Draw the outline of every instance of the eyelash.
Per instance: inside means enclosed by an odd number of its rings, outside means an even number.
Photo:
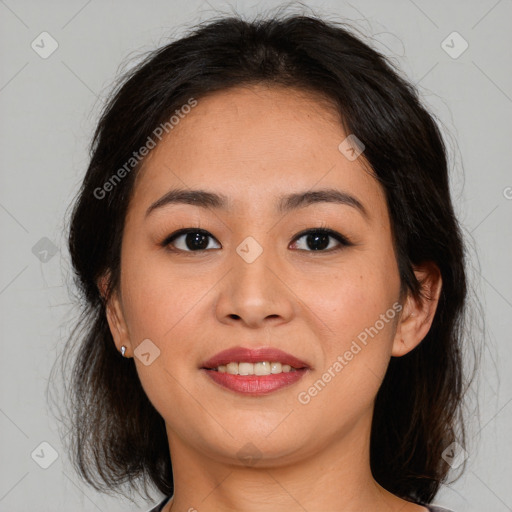
[[[295,236],[292,242],[294,242],[310,234],[318,234],[327,235],[337,240],[340,244],[338,247],[325,250],[308,250],[298,249],[299,251],[313,253],[329,253],[336,252],[346,247],[355,245],[345,236],[329,228],[325,225],[321,225],[321,226],[302,231]],[[160,243],[161,246],[172,252],[189,253],[189,254],[198,253],[211,250],[212,249],[202,249],[194,251],[171,248],[171,243],[181,236],[190,233],[196,233],[210,237],[216,240],[209,232],[201,228],[190,227],[188,228],[180,229],[169,235]]]

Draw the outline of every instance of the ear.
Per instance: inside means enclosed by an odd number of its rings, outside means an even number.
[[[127,348],[125,357],[129,357],[129,353],[132,352],[132,349],[124,316],[122,305],[117,290],[113,290],[108,297],[107,293],[110,276],[108,273],[98,280],[98,288],[102,297],[106,300],[106,307],[105,305],[107,319],[112,336],[117,349],[120,353],[123,345]]]
[[[400,357],[412,351],[424,338],[427,334],[431,326],[438,304],[442,286],[441,272],[435,263],[431,262],[427,262],[419,266],[415,267],[414,272],[421,286],[421,296],[417,299],[408,294],[404,306],[401,316],[398,323],[392,349],[392,356],[396,357]]]

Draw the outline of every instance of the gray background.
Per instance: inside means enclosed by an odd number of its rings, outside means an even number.
[[[0,510],[19,511],[113,511],[146,510],[152,505],[139,500],[134,503],[98,494],[78,479],[71,469],[53,416],[49,413],[45,391],[52,366],[64,343],[76,312],[69,296],[69,261],[65,243],[65,224],[69,205],[87,165],[87,147],[100,109],[118,71],[131,64],[126,60],[182,34],[186,27],[233,7],[240,13],[255,13],[255,2],[203,2],[198,0],[137,2],[63,1],[48,2],[0,0],[1,73],[0,78],[0,225],[1,229],[0,302],[1,357],[0,362]],[[453,192],[457,210],[472,248],[472,285],[485,311],[486,331],[483,347],[482,367],[478,377],[480,409],[470,427],[468,470],[461,479],[443,488],[435,501],[459,512],[512,511],[511,467],[512,383],[511,371],[512,281],[510,270],[512,203],[511,147],[512,89],[511,57],[512,51],[512,4],[511,0],[457,1],[355,1],[351,3],[338,1],[305,2],[322,15],[346,19],[374,40],[372,45],[389,56],[420,89],[423,100],[442,123],[451,156]],[[56,51],[44,60],[30,45],[45,30],[59,43]],[[463,47],[454,30],[470,45],[465,52],[454,58]],[[52,447],[59,456],[46,470],[40,466],[51,461]],[[275,2],[260,2],[257,11],[279,5]],[[51,48],[48,38],[39,52]]]

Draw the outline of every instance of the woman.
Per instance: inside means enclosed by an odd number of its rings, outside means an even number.
[[[464,423],[461,416],[464,379],[460,354],[466,298],[464,247],[450,197],[445,147],[435,122],[419,101],[415,89],[377,53],[342,25],[312,16],[283,16],[249,22],[235,17],[209,21],[186,36],[154,52],[126,76],[107,105],[95,133],[90,164],[72,214],[69,245],[78,285],[88,306],[76,334],[80,344],[72,379],[74,460],[80,475],[98,490],[114,490],[121,483],[150,482],[167,497],[152,511],[391,511],[412,512],[444,510],[431,505],[450,468],[464,463]]]

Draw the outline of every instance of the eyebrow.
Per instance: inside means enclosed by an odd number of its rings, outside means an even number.
[[[279,199],[276,205],[276,209],[278,213],[282,214],[317,203],[332,203],[346,205],[355,208],[367,219],[369,218],[368,212],[361,202],[354,196],[346,192],[335,189],[328,189],[317,190],[294,193],[283,196]],[[224,210],[228,210],[230,202],[228,197],[222,194],[215,193],[202,190],[171,189],[163,196],[152,204],[147,210],[145,215],[146,217],[155,210],[171,204],[187,204],[197,206],[203,208],[210,208]]]

